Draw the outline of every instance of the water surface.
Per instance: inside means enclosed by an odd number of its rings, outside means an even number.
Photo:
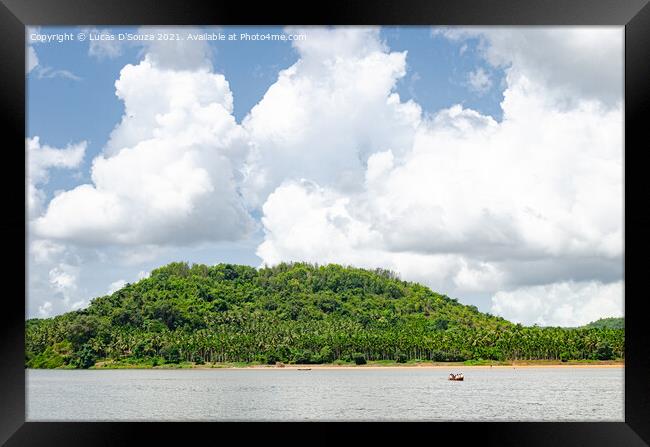
[[[85,421],[148,420],[174,421],[257,420],[292,421],[313,420],[336,421],[395,420],[447,421],[456,420],[479,421],[624,421],[624,368],[464,368],[465,382],[447,381],[447,374],[456,370],[417,368],[297,370],[293,369],[244,370],[228,369],[138,370],[27,370],[27,421]]]

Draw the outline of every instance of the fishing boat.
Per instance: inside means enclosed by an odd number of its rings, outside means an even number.
[[[464,379],[464,377],[462,373],[456,374],[450,373],[449,376],[448,380],[455,381],[463,381]]]

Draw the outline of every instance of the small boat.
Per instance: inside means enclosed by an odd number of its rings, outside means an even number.
[[[310,368],[297,368],[297,370],[302,371],[307,371],[312,369]]]
[[[464,377],[462,373],[458,374],[449,374],[449,376],[448,380],[455,381],[463,381],[464,379]]]

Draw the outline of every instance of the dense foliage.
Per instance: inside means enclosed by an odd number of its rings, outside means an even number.
[[[624,324],[624,318],[618,317],[611,317],[609,318],[602,318],[593,322],[589,323],[584,327],[589,328],[599,328],[620,329],[624,329],[625,325]]]
[[[173,263],[153,271],[149,277],[109,295],[95,298],[87,308],[48,319],[31,319],[26,322],[26,366],[36,368],[72,367],[86,368],[103,359],[138,362],[148,358],[152,365],[184,361],[203,362],[321,363],[342,360],[363,364],[368,360],[412,360],[455,361],[471,359],[608,359],[624,356],[623,330],[607,328],[580,328],[576,329],[525,327],[479,311],[415,283],[401,281],[393,272],[379,269],[372,271],[336,265],[319,266],[297,263],[258,269],[247,266],[224,264],[213,266]]]

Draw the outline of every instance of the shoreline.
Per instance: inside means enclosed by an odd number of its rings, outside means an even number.
[[[143,364],[123,364],[99,363],[89,369],[96,370],[137,369],[170,370],[187,369],[210,370],[218,369],[241,370],[362,370],[394,369],[431,370],[451,369],[457,371],[464,369],[489,369],[493,368],[502,369],[556,368],[625,368],[624,361],[563,362],[536,361],[522,361],[520,362],[485,364],[465,364],[461,362],[435,362],[402,364],[394,363],[371,363],[363,365],[345,364],[286,364],[282,366],[259,364],[244,365],[240,364],[226,364],[222,363],[197,365],[189,363],[173,364],[167,364],[154,366]]]
[[[293,365],[280,368],[272,366],[267,367],[263,366],[237,367],[226,368],[196,367],[187,369],[234,369],[243,370],[247,369],[270,370],[290,369],[292,370],[307,369],[312,370],[322,369],[320,370],[359,369],[375,370],[382,369],[447,369],[451,368],[460,369],[486,369],[495,368],[499,369],[536,368],[624,368],[624,364],[616,365],[603,364],[605,365],[491,365],[451,365],[447,366],[437,365],[405,366],[379,366],[373,365],[367,366],[329,365],[325,366],[313,365]],[[160,368],[163,369],[173,369],[171,368]],[[149,369],[158,369],[156,368],[146,368]]]
[[[578,364],[536,365],[532,364],[516,365],[409,365],[385,365],[387,366],[374,365],[288,365],[284,367],[280,367],[260,365],[254,365],[243,367],[204,367],[198,366],[186,369],[202,369],[206,370],[215,369],[226,369],[245,370],[250,369],[263,370],[354,370],[407,369],[429,370],[452,369],[489,369],[493,368],[502,369],[508,369],[553,368],[624,368],[624,364],[592,364],[582,365]],[[144,368],[147,369],[182,369],[180,368],[166,368]]]

